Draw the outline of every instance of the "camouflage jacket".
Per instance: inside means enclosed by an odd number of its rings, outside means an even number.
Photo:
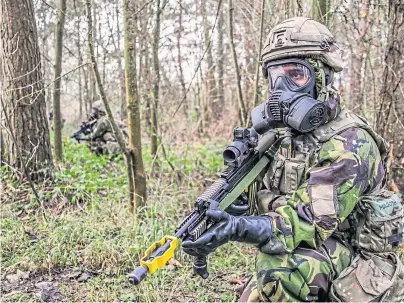
[[[116,141],[114,136],[113,133],[111,125],[107,117],[108,116],[101,116],[97,121],[91,133],[83,137],[83,139],[88,140],[102,140],[107,142],[108,141]]]
[[[280,194],[283,201],[268,205],[266,215],[272,218],[274,234],[262,250],[271,253],[279,253],[290,252],[299,246],[307,246],[316,249],[337,230],[339,224],[345,220],[354,209],[360,196],[380,187],[385,177],[384,163],[379,150],[380,148],[368,131],[362,128],[354,127],[346,130],[319,144],[318,140],[314,140],[313,133],[288,137],[279,150],[264,179],[264,183],[268,190],[264,191],[264,196],[274,192]],[[284,176],[289,176],[289,182],[284,182]]]

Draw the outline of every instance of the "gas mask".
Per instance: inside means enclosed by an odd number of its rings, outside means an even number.
[[[310,132],[326,122],[327,118],[327,109],[324,103],[315,99],[315,72],[312,66],[306,61],[297,59],[289,59],[269,62],[264,68],[264,74],[269,80],[270,95],[267,101],[252,110],[252,123],[257,133],[262,134],[270,129],[284,127],[290,127],[302,133]]]

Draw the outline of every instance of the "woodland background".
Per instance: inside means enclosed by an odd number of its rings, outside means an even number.
[[[170,232],[190,208],[198,194],[223,168],[221,152],[231,140],[233,126],[246,124],[250,110],[267,98],[267,87],[258,64],[261,46],[272,27],[284,19],[296,16],[310,16],[326,24],[334,35],[346,65],[335,82],[347,107],[367,118],[370,123],[390,143],[389,168],[392,190],[404,192],[404,63],[404,0],[203,0],[199,1],[179,0],[2,0],[0,4],[1,130],[1,276],[2,298],[12,301],[84,300],[92,301],[131,300],[154,301],[202,300],[231,301],[237,299],[233,290],[252,272],[255,251],[246,245],[232,244],[222,248],[210,258],[211,279],[205,281],[189,278],[190,260],[179,250],[177,260],[136,288],[127,283],[126,274],[138,264],[139,255],[153,241]],[[102,99],[109,105],[109,116],[128,122],[131,140],[123,155],[114,161],[91,154],[84,144],[78,144],[69,137],[88,116],[92,102]],[[47,117],[52,110],[54,118],[50,125]]]

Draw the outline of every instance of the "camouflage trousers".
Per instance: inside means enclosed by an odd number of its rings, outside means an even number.
[[[117,142],[109,141],[106,142],[101,140],[96,140],[98,141],[93,141],[90,145],[90,150],[98,155],[115,154],[121,153],[120,152],[120,148],[118,143]]]
[[[300,247],[291,253],[279,255],[272,255],[261,253],[257,256],[256,263],[256,272],[246,286],[239,300],[241,302],[290,302],[327,301],[329,289],[333,280],[337,278],[343,269],[349,266],[353,256],[349,249],[335,239],[329,238],[320,248],[316,250],[308,248]]]

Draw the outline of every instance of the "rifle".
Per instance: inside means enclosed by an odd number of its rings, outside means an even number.
[[[81,134],[87,135],[88,134],[92,132],[92,129],[93,125],[97,122],[97,119],[95,118],[90,118],[88,122],[87,121],[83,121],[80,126],[79,130],[74,133],[70,138],[73,138],[77,140],[78,141],[80,141],[79,136]]]
[[[169,259],[174,256],[174,251],[178,245],[180,240],[188,238],[193,241],[200,237],[212,224],[206,216],[206,210],[217,208],[224,210],[238,198],[250,185],[254,183],[257,177],[268,165],[272,160],[284,137],[279,137],[273,132],[268,132],[258,142],[258,135],[253,128],[236,127],[233,132],[234,136],[234,142],[223,151],[224,163],[228,166],[221,175],[219,179],[209,186],[195,201],[195,207],[192,211],[178,226],[173,236],[165,236],[159,241],[153,243],[146,251],[143,257],[140,261],[140,265],[134,271],[128,275],[129,280],[132,284],[137,285],[145,278],[147,274],[153,274],[156,270],[165,266]],[[193,272],[206,279],[208,276],[206,256],[194,257],[193,266]]]

